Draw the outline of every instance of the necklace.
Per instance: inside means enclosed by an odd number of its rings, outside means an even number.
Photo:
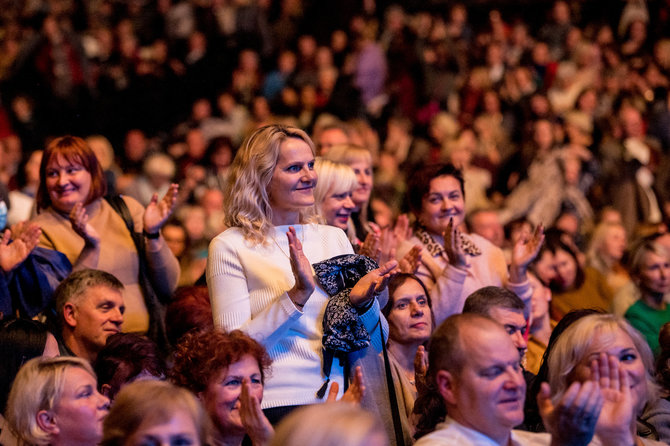
[[[304,229],[303,225],[291,225],[296,231],[297,236],[304,248]],[[291,260],[290,251],[290,246],[288,253],[284,250],[278,242],[275,236],[273,236],[272,239],[275,245],[277,246],[284,256]],[[288,237],[286,237],[287,243],[288,245]]]

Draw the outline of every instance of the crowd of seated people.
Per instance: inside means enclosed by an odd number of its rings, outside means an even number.
[[[280,2],[48,0],[2,5],[0,19],[0,446],[82,444],[340,445],[479,444],[651,445],[670,443],[669,366],[670,334],[670,8],[664,4],[634,0],[596,11],[601,2],[538,1],[522,11],[508,3],[346,2],[336,8],[307,0]]]

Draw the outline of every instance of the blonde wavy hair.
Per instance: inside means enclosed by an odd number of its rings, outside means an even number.
[[[228,180],[226,196],[224,202],[226,227],[237,227],[241,229],[245,238],[255,244],[264,244],[270,231],[273,226],[272,221],[273,213],[270,201],[268,188],[278,161],[281,144],[289,138],[295,138],[305,142],[315,155],[315,148],[312,141],[306,133],[298,128],[276,124],[271,124],[258,129],[245,139],[237,153],[231,167],[231,173]],[[316,222],[316,213],[313,205],[300,212],[300,223],[309,223]]]
[[[581,318],[570,325],[559,337],[547,360],[549,373],[548,379],[552,394],[552,400],[557,403],[574,380],[574,373],[577,366],[592,353],[596,338],[600,335],[611,337],[620,331],[629,336],[637,350],[645,368],[647,399],[644,403],[658,399],[659,389],[654,378],[655,371],[652,352],[646,341],[639,332],[621,317],[609,314],[592,314]]]
[[[77,357],[60,357],[50,358],[36,357],[25,363],[18,372],[9,395],[7,407],[5,415],[15,434],[25,443],[33,445],[49,445],[52,439],[51,434],[40,427],[37,421],[37,413],[43,410],[49,411],[56,407],[63,393],[66,370],[71,367],[83,369],[92,376],[97,377],[89,362]]]
[[[332,161],[322,158],[317,158],[315,164],[315,170],[318,176],[318,181],[314,191],[316,210],[323,223],[327,223],[323,214],[321,206],[328,196],[341,194],[353,191],[357,186],[358,182],[354,171],[349,165]],[[351,219],[348,224],[347,234],[350,240],[355,236],[355,231]]]

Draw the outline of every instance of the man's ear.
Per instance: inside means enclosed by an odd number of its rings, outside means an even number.
[[[77,325],[76,314],[76,308],[74,304],[70,302],[66,302],[63,308],[63,314],[64,324],[68,326],[73,328]]]
[[[453,374],[445,370],[438,370],[436,377],[436,382],[438,391],[441,395],[445,401],[451,404],[455,404],[455,395],[456,385]]]
[[[55,420],[55,418],[52,412],[47,410],[40,410],[36,415],[36,421],[38,426],[45,432],[49,434],[54,435],[59,433],[59,429]]]

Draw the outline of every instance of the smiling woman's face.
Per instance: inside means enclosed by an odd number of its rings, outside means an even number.
[[[459,181],[454,177],[450,175],[445,175],[434,178],[430,182],[429,192],[423,197],[421,211],[419,218],[420,222],[431,232],[440,235],[446,230],[450,219],[454,219],[454,227],[458,227],[463,221],[465,216],[464,207],[464,196]]]
[[[575,368],[572,374],[573,380],[584,382],[591,378],[591,362],[604,352],[617,359],[620,367],[628,376],[633,398],[633,406],[639,415],[647,401],[647,386],[645,368],[641,355],[630,336],[620,329],[613,332],[596,332],[587,353],[581,361]]]
[[[241,359],[220,372],[218,376],[213,377],[205,390],[198,395],[219,433],[233,435],[244,434],[245,430],[240,417],[240,399],[243,378],[250,382],[250,393],[262,402],[263,392],[262,376],[258,362],[252,355],[245,355]]]
[[[270,203],[274,212],[295,212],[315,204],[314,189],[317,179],[317,175],[314,169],[314,156],[310,147],[307,143],[297,138],[288,138],[280,144],[278,160],[268,187]]]

